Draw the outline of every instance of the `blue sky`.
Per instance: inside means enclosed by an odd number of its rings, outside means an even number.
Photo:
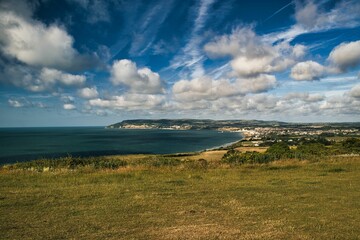
[[[0,127],[43,126],[85,126],[106,125],[126,119],[141,118],[188,118],[277,120],[296,122],[319,122],[360,121],[360,2],[356,0],[323,1],[292,1],[288,0],[268,1],[204,0],[112,1],[90,0],[38,0],[34,1],[0,0]]]

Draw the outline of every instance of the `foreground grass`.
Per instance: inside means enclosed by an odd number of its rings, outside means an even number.
[[[123,167],[116,170],[96,170],[91,169],[69,170],[39,173],[34,171],[4,171],[0,173],[0,239],[185,239],[360,239],[360,157],[338,157],[314,163],[294,161],[281,161],[263,165],[245,165],[232,167],[225,165],[192,168],[183,165],[154,167],[150,166]]]

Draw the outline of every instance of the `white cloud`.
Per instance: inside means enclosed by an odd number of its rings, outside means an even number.
[[[360,100],[360,84],[356,85],[351,89],[349,93],[350,93],[350,96],[354,98],[359,98]]]
[[[65,73],[61,71],[55,69],[43,68],[41,72],[39,77],[43,82],[45,84],[49,83],[50,84],[60,83],[61,85],[68,86],[80,86],[84,84],[87,78],[83,75],[76,75]]]
[[[116,86],[121,85],[127,86],[131,92],[136,93],[142,93],[155,94],[164,93],[163,83],[158,73],[153,72],[148,68],[142,68],[138,69],[135,63],[126,59],[122,59],[124,60],[119,60],[114,62],[111,69],[111,79],[112,84]]]
[[[313,61],[308,61],[304,62],[301,62],[296,64],[291,70],[291,77],[296,80],[303,81],[308,81],[317,80],[324,76],[326,69],[325,67],[318,63]]]
[[[284,98],[284,100],[290,100],[288,101],[296,100],[300,100],[302,101],[311,103],[312,102],[318,102],[323,101],[325,97],[323,95],[319,94],[310,94],[306,92],[294,92],[287,94]]]
[[[46,91],[55,91],[59,87],[79,87],[83,85],[86,81],[86,77],[83,75],[76,75],[65,73],[61,71],[55,69],[43,68],[37,77],[31,77],[30,75],[28,79],[24,78],[22,84],[27,89],[31,91],[37,92]]]
[[[29,16],[25,17],[21,16],[10,10],[0,10],[0,49],[6,56],[14,58],[21,62],[31,66],[53,68],[63,70],[74,70],[83,69],[98,64],[96,57],[88,55],[80,55],[73,47],[74,40],[72,36],[67,33],[65,29],[55,24],[50,25],[48,26],[38,21],[31,19]]]
[[[272,75],[264,74],[262,74],[252,78],[240,78],[236,80],[236,84],[240,90],[240,93],[246,94],[247,93],[258,93],[265,92],[269,90],[274,88],[277,84],[276,77]]]
[[[8,102],[11,107],[20,108],[25,106],[24,102],[18,101],[20,100],[13,99],[9,99]]]
[[[61,101],[66,104],[73,104],[75,100],[76,99],[72,96],[68,95],[64,95],[60,97]]]
[[[296,1],[296,9],[295,17],[298,24],[302,26],[311,31],[319,31],[323,30],[336,28],[353,27],[358,26],[360,22],[360,18],[358,13],[360,12],[360,6],[359,2],[355,0],[345,1],[341,1],[336,4],[333,9],[329,11],[325,11],[322,6],[322,2],[316,3],[310,0],[303,4],[299,1]]]
[[[0,37],[2,41],[2,49],[4,53],[14,57],[20,61],[27,64],[37,66],[59,67],[63,68],[68,67],[70,63],[76,55],[76,50],[72,47],[74,40],[66,31],[54,25],[48,27],[39,22],[33,21],[34,22],[29,22],[21,17],[11,12],[0,12],[0,29],[2,33]]]
[[[63,105],[63,109],[68,110],[75,110],[76,108],[76,106],[75,105],[70,103],[67,103]]]
[[[295,18],[298,23],[283,31],[270,33],[265,36],[268,42],[273,43],[277,41],[281,41],[290,42],[297,37],[303,34],[321,32],[332,29],[343,28],[352,28],[360,26],[360,15],[358,14],[360,11],[360,2],[357,0],[345,0],[337,2],[331,10],[324,10],[326,1],[321,1],[317,2],[310,0],[308,1],[295,1]]]
[[[295,6],[297,6],[296,10],[295,17],[298,23],[308,28],[312,28],[316,26],[318,19],[319,15],[318,11],[318,7],[314,2],[310,1],[308,1],[307,4],[303,5],[300,6],[299,3]]]
[[[67,88],[78,87],[82,86],[86,81],[86,77],[83,75],[77,75],[65,73],[56,69],[44,68],[40,70],[30,68],[26,66],[18,65],[6,65],[2,73],[0,70],[0,81],[11,84],[15,86],[20,87],[33,92],[45,92],[43,91],[57,92],[63,88]]]
[[[360,113],[360,102],[356,98],[352,98],[348,96],[344,95],[342,96],[338,95],[331,98],[326,99],[326,101],[319,106],[319,110],[323,115],[328,114],[331,116],[336,116],[337,114],[354,115],[357,120]]]
[[[304,56],[306,51],[306,47],[302,45],[298,45],[292,46],[285,42],[275,44],[269,43],[267,37],[257,36],[250,27],[243,27],[235,30],[229,35],[225,35],[215,38],[215,40],[205,45],[204,49],[210,57],[215,57],[230,56],[233,58],[230,63],[234,71],[238,76],[245,77],[251,77],[263,74],[277,72],[284,70],[295,63],[295,60]]]
[[[295,44],[297,45],[294,45],[293,50],[293,54],[296,59],[302,58],[306,53],[307,52],[307,48],[303,45],[299,44]]]
[[[34,2],[26,0],[14,0],[12,1],[0,1],[0,10],[8,12],[10,12],[10,11],[22,16],[27,19],[30,19],[32,16],[35,9],[38,4],[37,2]]]
[[[230,62],[233,69],[239,76],[244,76],[246,77],[251,76],[255,76],[261,73],[268,72],[271,67],[271,65],[272,57],[268,56],[263,56],[265,57],[258,58],[254,58],[250,59],[246,57],[238,57],[233,60]]]
[[[210,57],[216,57],[231,56],[235,57],[240,56],[246,56],[250,58],[260,57],[272,55],[273,50],[270,45],[263,44],[258,36],[254,32],[251,27],[244,27],[235,29],[232,33],[228,35],[224,35],[216,37],[213,42],[207,43],[203,48]]]
[[[47,107],[47,105],[41,102],[37,101],[31,101],[24,97],[14,97],[16,98],[12,98],[8,99],[8,102],[9,106],[16,108],[30,107],[45,108]]]
[[[98,98],[89,100],[89,105],[93,107],[105,108],[112,109],[138,110],[153,109],[161,107],[165,102],[165,97],[162,95],[140,94],[129,93],[119,96],[114,96],[109,99],[104,99]]]
[[[340,72],[344,72],[350,68],[358,66],[360,63],[360,40],[356,41],[347,43],[343,43],[334,48],[329,55],[329,60],[333,66],[339,70]]]
[[[97,96],[99,95],[96,87],[92,87],[92,88],[87,87],[85,88],[79,89],[78,91],[78,95],[83,98],[87,99],[91,99],[99,97]]]
[[[200,78],[195,78],[191,80],[182,80],[178,81],[174,84],[172,89],[173,95],[176,100],[187,102],[194,101],[198,101],[204,99],[209,100],[213,100],[221,97],[234,95],[236,93],[236,89],[232,87],[232,83],[228,80],[225,79],[215,80],[205,76]]]
[[[238,95],[244,95],[250,93],[254,93],[265,92],[271,89],[276,86],[276,80],[275,76],[263,74],[252,78],[239,78],[232,81],[228,79],[220,79],[216,80],[208,77],[195,78],[191,80],[180,80],[174,84],[172,90],[174,98],[178,101],[188,102],[192,101],[209,100],[215,100],[220,98],[233,96]]]

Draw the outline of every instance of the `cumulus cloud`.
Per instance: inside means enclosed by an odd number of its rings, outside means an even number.
[[[341,1],[336,4],[333,9],[329,11],[325,11],[323,7],[321,1],[317,3],[311,0],[304,3],[300,1],[296,1],[296,7],[295,18],[298,24],[308,30],[314,31],[318,31],[328,29],[340,27],[354,27],[359,25],[360,21],[359,13],[360,9],[360,5],[358,1],[354,0],[345,1]]]
[[[160,74],[153,72],[148,68],[142,68],[138,69],[136,63],[126,59],[122,59],[124,60],[119,60],[114,62],[111,69],[111,79],[112,84],[116,86],[121,85],[128,87],[130,91],[134,93],[138,93],[157,94],[164,93],[163,81],[160,78]]]
[[[97,96],[99,95],[96,87],[92,87],[92,88],[87,87],[85,88],[79,89],[78,91],[78,95],[83,98],[86,99],[91,99],[99,97]]]
[[[40,70],[33,69],[26,66],[18,65],[6,65],[2,72],[0,69],[0,81],[11,84],[15,86],[20,87],[33,92],[43,92],[45,91],[56,92],[63,88],[75,87],[76,88],[82,86],[86,81],[86,77],[83,75],[76,75],[63,72],[55,69],[47,68],[43,68]]]
[[[356,85],[349,91],[351,92],[349,92],[351,97],[360,99],[360,84]]]
[[[192,113],[200,114],[204,117],[215,116],[219,117],[233,117],[235,116],[243,118],[245,116],[253,118],[270,119],[275,119],[289,121],[319,121],[319,116],[324,117],[336,117],[335,119],[343,121],[349,119],[349,115],[360,114],[360,103],[359,99],[352,98],[342,93],[337,93],[330,96],[326,96],[320,93],[297,92],[293,92],[283,96],[265,93],[241,95],[236,95],[210,100],[204,98],[197,101],[180,101],[172,102],[167,110],[170,110],[187,114]]]
[[[250,93],[258,93],[265,92],[269,90],[274,88],[277,84],[276,77],[272,75],[264,74],[262,74],[255,77],[242,79],[242,78],[237,79],[236,84],[240,90],[240,93],[245,93],[243,94]]]
[[[66,110],[75,110],[76,108],[77,107],[73,104],[69,103],[65,103],[63,106],[63,109]]]
[[[36,78],[29,76],[29,79],[22,79],[24,80],[29,80],[21,82],[25,87],[27,89],[31,91],[37,92],[46,91],[55,91],[57,87],[81,87],[85,82],[87,78],[83,75],[76,75],[65,73],[61,71],[55,69],[43,68],[39,74]]]
[[[16,108],[31,107],[44,108],[48,107],[43,103],[38,101],[33,102],[24,97],[14,97],[16,98],[12,98],[8,99],[8,102],[9,106]]]
[[[318,63],[313,61],[308,61],[304,62],[301,62],[296,64],[291,70],[291,77],[296,80],[303,81],[308,81],[317,80],[324,76],[326,69],[325,67]]]
[[[0,18],[1,24],[0,26],[2,34],[0,36],[1,40],[6,43],[2,47],[2,49],[5,53],[18,59],[18,60],[30,65],[41,66],[47,66],[52,67],[57,66],[64,67],[68,65],[68,61],[73,59],[76,53],[76,51],[72,48],[73,38],[62,29],[56,26],[51,26],[47,27],[39,22],[33,23],[28,22],[24,19],[10,12],[5,13],[0,11]]]
[[[215,80],[205,76],[204,77],[191,79],[192,80],[182,80],[178,81],[174,84],[172,89],[173,95],[176,100],[185,101],[198,101],[204,99],[210,100],[212,99],[216,99],[221,97],[234,95],[236,93],[236,89],[232,87],[232,83],[228,80],[225,79]]]
[[[183,101],[187,102],[191,101],[210,100],[215,100],[220,98],[233,96],[236,95],[244,95],[250,93],[255,93],[264,92],[269,90],[276,86],[276,80],[275,76],[263,74],[256,77],[250,78],[239,78],[232,81],[228,79],[220,79],[216,80],[205,76],[200,78],[195,78],[191,80],[180,80],[174,84],[172,90],[174,98],[179,101]]]
[[[360,63],[360,40],[356,41],[347,43],[342,43],[333,49],[330,54],[328,58],[332,65],[340,71],[340,72],[344,72],[350,68],[358,66]]]
[[[319,106],[318,105],[319,111],[323,114],[330,113],[332,117],[333,116],[337,114],[351,115],[355,115],[358,120],[358,117],[360,113],[360,101],[358,101],[358,99],[348,96],[341,96],[337,95],[327,99]]]
[[[39,77],[45,84],[49,83],[49,84],[53,85],[56,83],[60,83],[61,85],[68,86],[80,86],[84,84],[87,78],[83,75],[76,75],[65,73],[61,71],[55,69],[43,68],[41,72]]]
[[[308,1],[307,4],[303,5],[301,3],[297,2],[296,9],[295,18],[297,21],[297,22],[306,27],[311,28],[315,27],[317,23],[318,19],[318,15],[319,15],[318,11],[318,7],[314,2],[310,1]]]
[[[295,92],[287,94],[284,98],[284,100],[290,100],[288,101],[295,100],[299,100],[310,103],[315,102],[319,102],[324,100],[325,98],[323,95],[319,94],[311,94],[304,92]]]
[[[109,99],[104,99],[98,98],[89,100],[89,105],[93,107],[105,108],[112,109],[117,109],[136,110],[153,109],[158,108],[165,103],[165,96],[161,95],[139,94],[128,93],[123,95],[118,96],[114,96]]]
[[[24,107],[25,105],[25,103],[21,101],[14,99],[9,99],[8,102],[11,107],[20,108],[20,107]]]
[[[294,1],[295,5],[295,14],[296,24],[283,31],[270,33],[265,36],[269,42],[273,43],[279,41],[290,42],[297,37],[303,34],[322,32],[332,29],[343,28],[352,28],[360,26],[360,15],[358,14],[360,11],[360,2],[357,0],[347,0],[337,1],[331,9],[325,9],[330,6],[324,1],[319,1],[307,0],[305,1]]]
[[[33,13],[36,8],[38,4],[39,3],[35,1],[21,0],[14,0],[10,1],[1,1],[0,4],[0,9],[5,12],[13,12],[21,16],[26,19],[30,19],[32,17]]]
[[[97,59],[93,56],[80,55],[73,47],[74,40],[72,36],[68,34],[64,28],[54,24],[47,26],[42,23],[32,19],[23,17],[12,11],[0,10],[0,49],[6,56],[14,58],[21,62],[31,66],[53,68],[63,70],[77,70],[87,68],[96,64],[97,64]]]
[[[204,49],[210,57],[217,57],[230,56],[233,58],[230,62],[232,68],[237,75],[243,77],[253,77],[262,74],[277,72],[284,70],[295,63],[295,59],[303,57],[305,55],[306,47],[302,45],[298,45],[292,46],[285,42],[275,44],[269,43],[266,38],[256,35],[252,28],[248,27],[235,29],[230,35],[225,35],[215,38],[215,40],[205,45]]]

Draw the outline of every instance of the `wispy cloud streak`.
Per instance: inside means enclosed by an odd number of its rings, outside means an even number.
[[[204,40],[203,36],[202,31],[206,23],[208,17],[208,13],[209,9],[216,0],[202,0],[199,5],[196,18],[190,35],[188,43],[185,46],[181,51],[180,55],[175,56],[172,61],[171,68],[175,69],[179,69],[186,68],[186,70],[190,69],[191,73],[191,77],[200,77],[205,74],[205,71],[203,65],[205,58],[201,48],[201,44],[202,44]]]

